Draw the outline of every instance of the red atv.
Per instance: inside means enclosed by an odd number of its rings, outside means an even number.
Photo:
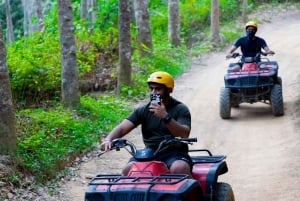
[[[146,148],[137,150],[133,143],[125,139],[120,138],[113,141],[111,150],[119,150],[124,147],[136,160],[129,171],[128,175],[114,174],[97,175],[89,182],[89,186],[85,194],[85,201],[234,201],[234,196],[233,191],[230,185],[222,182],[218,182],[218,176],[227,172],[228,170],[224,155],[212,155],[210,151],[205,149],[189,150],[193,163],[192,178],[185,174],[171,174],[166,166],[163,162],[153,160],[153,157],[161,152],[166,145],[181,143],[191,144],[198,140],[195,138],[179,138],[169,137],[161,142],[157,150],[148,149]],[[203,153],[197,156],[192,156],[192,153]]]

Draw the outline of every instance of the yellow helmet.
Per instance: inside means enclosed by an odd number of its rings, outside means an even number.
[[[166,87],[171,89],[171,91],[173,91],[174,85],[174,80],[172,76],[168,73],[167,72],[157,71],[159,72],[155,72],[151,74],[147,80],[147,83],[156,83],[165,85]]]
[[[246,23],[245,28],[246,29],[250,26],[255,27],[257,31],[258,27],[258,26],[256,22],[254,21],[250,21]]]

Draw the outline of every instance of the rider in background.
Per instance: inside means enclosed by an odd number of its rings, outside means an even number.
[[[160,103],[153,103],[150,101],[144,105],[138,107],[126,118],[109,133],[102,141],[101,150],[108,151],[111,147],[112,139],[121,138],[140,125],[145,146],[154,150],[158,147],[159,143],[167,136],[186,138],[189,137],[191,126],[191,115],[187,106],[183,103],[177,100],[170,95],[174,88],[174,79],[168,72],[153,72],[147,80],[150,96],[159,94],[161,99]],[[171,173],[178,173],[191,175],[191,170],[192,164],[190,156],[188,154],[188,145],[179,143],[179,145],[174,145],[166,148],[155,160],[161,161],[165,163],[169,169]],[[134,158],[131,158],[128,164],[123,170],[123,174],[127,175]]]
[[[240,38],[236,40],[236,41],[229,51],[229,52],[226,57],[227,59],[232,57],[235,50],[239,47],[241,48],[242,56],[241,63],[238,63],[229,70],[234,71],[239,71],[241,68],[243,61],[244,57],[254,57],[258,54],[256,53],[261,53],[261,49],[264,49],[265,53],[273,55],[275,52],[269,49],[269,48],[265,40],[262,38],[255,36],[256,33],[258,28],[257,23],[253,21],[249,21],[245,26],[246,36]]]

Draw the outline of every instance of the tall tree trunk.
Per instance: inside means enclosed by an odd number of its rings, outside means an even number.
[[[23,17],[24,15],[23,20],[23,24],[24,36],[28,36],[29,32],[29,16],[28,16],[26,0],[22,0],[23,10]]]
[[[169,40],[173,46],[180,46],[181,44],[180,31],[179,12],[179,4],[178,0],[169,0],[168,3],[168,36]]]
[[[1,23],[0,25],[0,153],[3,151],[11,151],[15,150],[16,146],[16,141],[15,118],[15,114],[13,105],[12,100],[12,96],[10,84],[9,79],[9,75],[8,70],[6,64],[6,52],[3,37]]]
[[[247,0],[243,0],[242,16],[242,19],[244,23],[247,21],[247,9],[248,5]]]
[[[38,21],[38,29],[39,31],[43,31],[44,27],[43,13],[41,0],[35,0],[36,9],[36,13]]]
[[[219,5],[218,0],[211,0],[211,41],[216,43],[220,42],[219,29]]]
[[[89,0],[81,0],[80,7],[80,15],[81,19],[87,20],[88,18],[87,11],[88,13],[87,2]]]
[[[130,0],[119,0],[119,20],[118,24],[119,28],[119,61],[118,76],[118,80],[117,93],[119,93],[122,86],[125,85],[130,85],[131,83],[131,48],[130,43],[131,39],[130,32],[130,5],[129,7]]]
[[[11,12],[9,0],[5,0],[6,10],[6,14],[7,30],[6,34],[7,40],[10,43],[14,41],[13,23],[12,22]]]
[[[42,5],[41,4],[35,0],[22,0],[23,10],[24,18],[23,23],[24,35],[27,36],[34,32],[42,30],[40,28],[41,24],[39,24],[44,22],[40,22],[41,18],[40,14],[38,10],[39,9],[41,9],[37,7]],[[39,19],[35,21],[33,19]],[[36,0],[39,1],[41,0]]]
[[[78,70],[76,62],[76,49],[74,36],[73,29],[74,31],[73,20],[73,16],[71,4],[70,0],[58,0],[58,17],[60,36],[61,65],[62,92],[62,100],[64,107],[68,108],[72,108],[80,103],[79,85],[78,74]]]
[[[96,8],[96,4],[97,6],[96,0],[88,0],[88,9],[89,13],[88,11],[89,25],[89,31],[92,31],[94,29],[94,25],[96,21],[97,15]]]
[[[81,0],[80,13],[81,18],[87,21],[88,23],[88,27],[89,31],[92,31],[94,29],[94,25],[96,21],[97,15],[96,9],[97,5],[97,4],[96,0]]]
[[[151,54],[152,52],[152,41],[150,25],[150,21],[148,7],[148,0],[134,0],[134,6],[136,22],[137,31],[138,45],[138,46],[141,56],[145,56]]]

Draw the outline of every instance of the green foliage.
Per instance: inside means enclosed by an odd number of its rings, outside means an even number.
[[[52,2],[48,2],[47,9],[45,9],[45,13],[43,17],[44,25],[45,32],[55,34],[59,33],[58,32],[58,25],[57,27],[58,21],[58,16],[57,11],[58,13],[57,5],[57,1],[50,1]]]
[[[113,126],[126,116],[132,108],[123,101],[112,96],[103,96],[97,97],[85,96],[81,98],[81,106],[76,110],[71,111],[58,107],[49,110],[39,109],[27,109],[19,111],[17,117],[18,121],[18,155],[22,159],[25,166],[30,170],[40,179],[53,178],[56,172],[64,168],[66,161],[70,161],[70,157],[79,154],[88,149],[92,149],[99,137],[111,130]]]
[[[171,75],[176,76],[182,73],[186,69],[190,66],[190,61],[186,54],[186,51],[184,47],[177,47],[179,48],[171,47],[167,42],[155,43],[152,54],[150,57],[139,58],[136,51],[133,55],[133,67],[134,65],[132,76],[132,82],[133,82],[132,86],[123,86],[121,89],[121,94],[127,96],[134,98],[141,99],[148,95],[148,85],[145,83],[149,75],[150,74],[156,71],[168,71]]]
[[[57,3],[53,2],[48,5],[44,20],[45,31],[41,33],[36,33],[29,37],[25,37],[12,44],[8,49],[8,58],[7,62],[11,75],[13,97],[18,104],[36,104],[49,99],[56,100],[60,100],[60,70],[59,39],[57,25]],[[181,20],[181,31],[183,47],[176,51],[174,55],[168,55],[164,52],[173,52],[168,43],[167,16],[167,1],[157,1],[149,1],[149,8],[151,24],[151,29],[156,31],[152,34],[154,46],[159,46],[146,63],[134,58],[137,68],[134,72],[145,72],[145,67],[141,70],[137,67],[141,64],[149,68],[150,72],[161,66],[166,66],[165,70],[169,70],[167,66],[176,66],[180,63],[181,57],[175,58],[176,54],[185,50],[185,46],[189,46],[188,43],[193,43],[194,51],[199,50],[195,46],[199,45],[208,39],[202,34],[206,32],[205,27],[209,26],[210,4],[210,0],[199,1],[193,0],[180,2]],[[73,1],[74,20],[77,50],[77,62],[79,73],[82,77],[93,69],[101,68],[103,64],[98,62],[105,60],[105,66],[108,62],[111,68],[116,69],[117,64],[118,38],[117,20],[118,16],[118,0],[101,0],[97,5],[97,18],[93,32],[88,31],[88,23],[84,19],[80,19],[79,13],[80,7],[80,1]],[[226,7],[223,10],[231,13],[234,8],[234,0],[221,1],[221,6]],[[130,95],[135,95],[139,94],[138,89],[124,86],[122,91]],[[209,43],[200,49],[205,50],[213,48]],[[135,45],[134,34],[136,30],[132,28],[133,36],[132,45]],[[167,64],[162,64],[163,58],[168,58]],[[227,15],[224,11],[222,17]]]
[[[242,7],[242,1],[230,0],[221,0],[219,1],[220,11],[220,22],[230,22],[231,20],[235,20],[236,18],[240,16]]]
[[[31,97],[33,99],[40,99],[40,97],[45,97],[49,98],[54,96],[55,100],[57,90],[60,86],[60,67],[59,42],[56,35],[44,33],[36,33],[32,38],[24,37],[17,41],[7,48],[7,64],[10,72],[13,95],[17,100],[23,100],[27,97]]]
[[[156,0],[154,1],[150,1],[149,4],[149,13],[150,19],[151,29],[154,30],[152,35],[155,39],[156,36],[158,38],[165,37],[168,30],[167,29],[168,17],[167,12],[168,8],[167,5],[167,1],[163,1],[163,2]]]
[[[7,63],[10,73],[13,96],[18,104],[25,104],[25,105],[33,103],[37,104],[41,101],[50,100],[59,100],[61,83],[60,48],[58,36],[58,32],[38,32],[29,37],[25,37],[11,44],[7,49]],[[95,32],[90,35],[83,31],[77,33],[76,43],[77,47],[77,63],[79,71],[79,75],[82,76],[86,73],[97,67],[97,63],[95,63],[98,57],[103,58],[110,63],[115,63],[116,58],[115,54],[117,47],[117,30],[112,28],[108,33],[104,32]]]
[[[194,33],[200,32],[207,26],[209,25],[210,13],[210,0],[205,0],[201,1],[195,0],[192,0],[188,1],[184,1],[180,2],[180,6],[181,18],[180,17],[181,28],[183,35],[185,39],[191,35],[196,34]]]
[[[224,36],[225,40],[226,43],[231,42],[242,36],[244,34],[244,30],[243,28],[244,26],[238,23],[234,22],[230,22],[225,24],[227,25],[225,26],[220,29],[220,33]]]
[[[107,30],[113,28],[111,27],[117,28],[118,16],[118,0],[99,0],[97,6],[98,4],[97,11],[97,19],[95,24],[97,29],[102,30]]]
[[[211,1],[209,0],[197,1],[199,0],[190,0],[188,1],[180,1],[180,6],[181,18],[180,18],[182,37],[188,47],[193,47],[192,51],[199,50],[201,51],[214,48],[214,46],[206,39],[209,34],[210,22],[210,17]],[[220,0],[219,2],[220,24],[221,27],[225,22],[227,23],[234,20],[239,17],[240,9],[238,4],[236,0]],[[194,45],[188,45],[192,39]],[[200,45],[205,47],[196,47]]]
[[[18,138],[18,144],[20,152],[20,156],[23,160],[25,166],[34,171],[36,175],[40,177],[44,174],[48,177],[52,177],[60,167],[59,166],[59,161],[68,160],[68,155],[79,151],[93,143],[93,137],[91,134],[93,127],[92,122],[84,118],[77,120],[75,115],[68,111],[57,110],[53,111],[44,111],[39,109],[28,111],[20,112],[20,118],[27,118],[30,126],[30,130],[24,130]]]
[[[118,37],[118,29],[112,28],[104,32],[93,32],[89,34],[87,31],[81,30],[76,33],[77,38],[76,43],[78,49],[76,57],[80,75],[83,75],[93,69],[102,68],[101,63],[98,63],[98,60],[103,60],[108,63],[114,66],[118,59],[116,53],[118,46],[117,35]]]

